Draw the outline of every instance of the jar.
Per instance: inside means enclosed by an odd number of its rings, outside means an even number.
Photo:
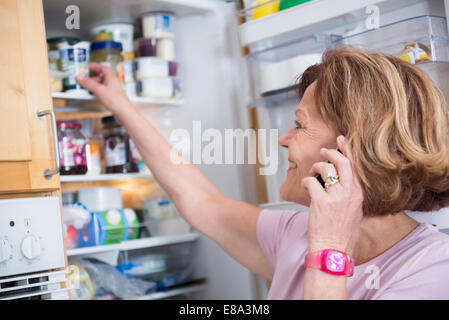
[[[80,132],[82,126],[81,123],[74,121],[62,121],[57,123],[60,160],[60,174],[65,175],[84,174],[87,172],[86,149],[86,139]]]
[[[92,43],[90,48],[91,52],[90,61],[93,62],[97,62],[107,66],[111,68],[116,76],[124,82],[123,62],[123,58],[121,54],[122,49],[122,45],[120,42],[108,41],[98,41]]]
[[[104,150],[106,173],[126,173],[139,172],[136,160],[132,156],[129,137],[124,128],[117,124],[114,117],[106,117],[102,119],[102,121],[104,127],[103,131],[104,139]]]

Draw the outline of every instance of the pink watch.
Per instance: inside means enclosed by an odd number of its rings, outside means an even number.
[[[354,263],[351,257],[345,253],[341,251],[329,249],[319,251],[306,254],[305,263],[305,268],[312,268],[320,270],[329,274],[336,275],[343,275],[349,277],[353,275],[354,267]]]

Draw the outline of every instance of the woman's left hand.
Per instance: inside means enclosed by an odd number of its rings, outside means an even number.
[[[320,154],[331,162],[319,162],[314,164],[309,172],[309,176],[302,180],[303,185],[309,193],[311,200],[310,205],[308,225],[308,238],[309,252],[319,251],[325,249],[333,249],[343,251],[351,255],[356,239],[357,228],[363,216],[363,191],[357,174],[353,166],[353,159],[350,146],[345,140],[343,136],[337,137],[337,144],[342,153],[332,149],[321,149]],[[316,174],[320,174],[324,179],[329,175],[338,175],[339,182],[324,189],[316,178]]]

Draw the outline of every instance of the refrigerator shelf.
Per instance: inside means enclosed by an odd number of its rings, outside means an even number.
[[[92,105],[92,102],[99,102],[94,95],[88,94],[82,94],[62,92],[52,92],[52,99],[59,99],[64,100],[69,105],[84,105],[82,104]],[[129,97],[130,101],[139,105],[155,105],[159,106],[168,105],[180,105],[184,104],[184,100],[180,99],[164,99],[148,98],[136,96],[132,96],[134,97]]]
[[[199,238],[199,234],[191,232],[192,233],[164,236],[143,238],[134,240],[125,241],[121,243],[99,246],[95,246],[71,249],[67,250],[67,256],[71,257],[75,256],[99,254],[112,251],[124,251],[141,249],[146,248],[163,246],[180,243],[191,242]]]
[[[137,298],[137,300],[156,300],[163,299],[189,293],[196,292],[202,290],[206,288],[206,283],[201,283],[203,284],[193,284],[184,286],[174,289],[168,290],[164,292],[157,292],[142,296],[142,297]]]
[[[120,180],[125,179],[148,178],[153,178],[152,173],[129,173],[125,174],[109,174],[91,175],[87,174],[83,175],[60,175],[60,183],[71,182],[78,182],[99,181],[103,181]]]

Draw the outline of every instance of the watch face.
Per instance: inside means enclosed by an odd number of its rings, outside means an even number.
[[[326,266],[329,271],[334,272],[343,272],[345,269],[346,260],[344,255],[342,253],[333,251],[329,251],[326,258]]]

